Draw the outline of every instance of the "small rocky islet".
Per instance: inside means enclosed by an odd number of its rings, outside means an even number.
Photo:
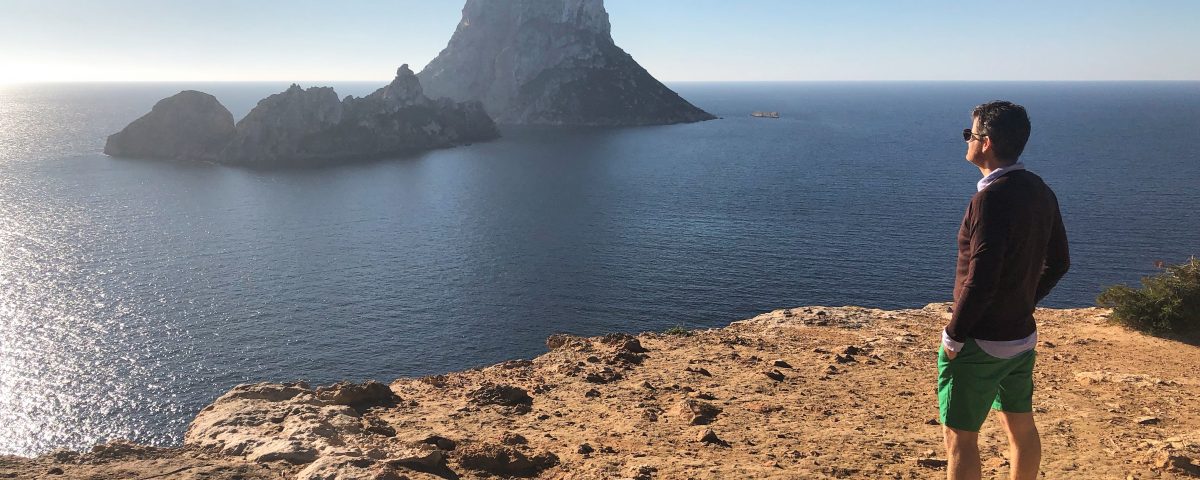
[[[909,479],[944,477],[946,464],[937,417],[936,350],[940,331],[950,314],[947,303],[906,310],[811,306],[778,310],[716,329],[582,337],[558,334],[546,339],[547,352],[530,360],[513,360],[482,368],[392,381],[311,386],[302,382],[245,384],[235,387],[195,415],[180,447],[161,448],[114,441],[86,452],[57,451],[32,459],[0,456],[0,478],[342,479],[412,480],[514,478],[559,479],[766,479],[833,478]],[[1038,309],[1039,333],[1036,410],[1044,448],[1043,468],[1046,478],[1196,478],[1200,470],[1200,382],[1194,374],[1200,347],[1143,335],[1108,322],[1109,310],[1089,309]],[[1006,442],[994,418],[980,432],[985,479],[1007,475]]]
[[[235,125],[231,114],[215,97],[198,91],[185,91],[158,102],[149,113],[107,139],[104,153],[118,157],[212,162],[240,165],[281,165],[377,158],[495,139],[500,131],[479,102],[457,102],[447,99],[434,100],[424,95],[419,80],[408,66],[404,64],[390,84],[365,97],[340,99],[331,87],[302,88],[294,84],[287,90],[261,100],[249,114]]]

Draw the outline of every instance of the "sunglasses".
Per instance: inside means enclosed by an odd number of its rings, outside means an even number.
[[[964,141],[969,142],[973,136],[977,136],[981,138],[987,136],[987,134],[977,134],[973,132],[970,128],[967,128],[962,131]]]

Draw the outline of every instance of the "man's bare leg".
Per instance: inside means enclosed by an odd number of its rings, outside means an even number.
[[[1032,480],[1037,478],[1040,469],[1041,451],[1040,437],[1034,421],[1033,413],[1020,413],[1000,412],[999,417],[1002,425],[1007,434],[1010,446],[1010,480]]]
[[[981,463],[978,445],[978,433],[960,430],[943,426],[944,435],[948,456],[947,479],[952,480],[976,480],[981,479]]]

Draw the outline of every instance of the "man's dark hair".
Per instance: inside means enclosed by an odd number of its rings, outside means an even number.
[[[981,134],[986,134],[990,139],[999,159],[1011,162],[1016,162],[1023,151],[1031,132],[1031,126],[1025,107],[1006,101],[993,101],[975,107],[972,113],[972,118],[978,118],[982,129]]]

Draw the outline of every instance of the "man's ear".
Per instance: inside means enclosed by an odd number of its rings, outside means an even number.
[[[981,140],[981,152],[986,153],[992,151],[992,141],[990,136],[984,136]]]

